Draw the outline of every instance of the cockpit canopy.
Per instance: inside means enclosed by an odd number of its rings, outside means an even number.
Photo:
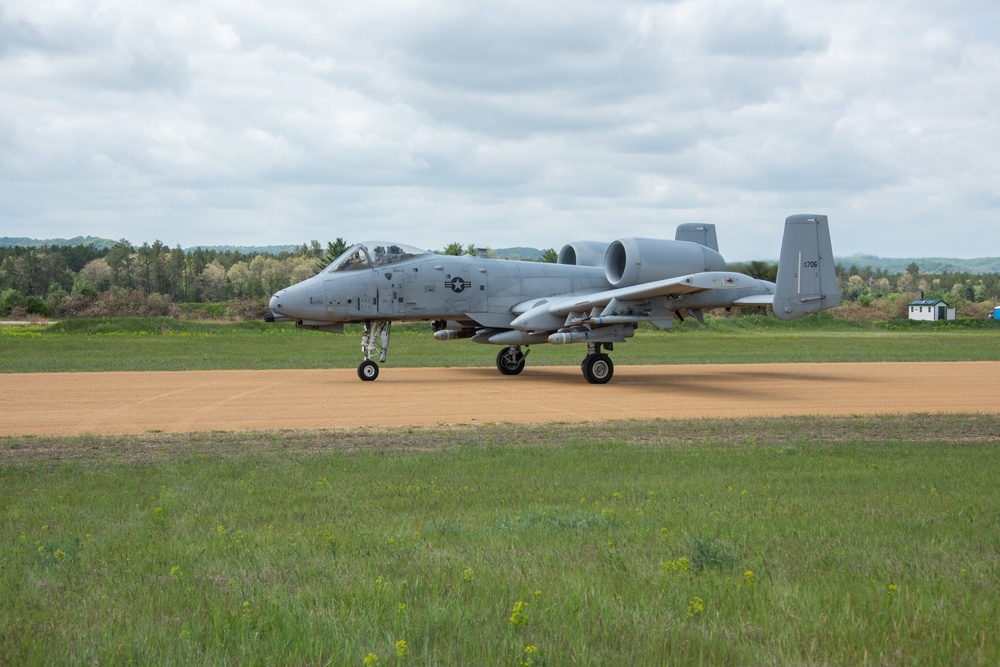
[[[374,241],[369,241],[353,245],[325,269],[324,273],[330,273],[379,268],[406,260],[418,255],[428,254],[428,252],[414,247],[403,244]]]

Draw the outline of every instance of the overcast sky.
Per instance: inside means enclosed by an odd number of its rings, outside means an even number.
[[[566,241],[643,236],[670,238],[679,222],[715,222],[722,252],[730,260],[777,258],[783,219],[793,213],[828,213],[836,255],[1000,257],[1000,4],[995,0],[824,0],[631,2],[595,0],[327,2],[304,0],[146,1],[0,0],[0,235],[50,238],[88,235],[181,245],[256,245],[387,239],[435,249],[454,241],[492,246],[560,247]]]

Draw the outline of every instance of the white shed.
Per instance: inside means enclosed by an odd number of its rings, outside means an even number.
[[[956,312],[954,308],[949,308],[947,303],[939,299],[919,299],[908,303],[910,320],[936,321],[943,320],[954,321],[956,318]]]

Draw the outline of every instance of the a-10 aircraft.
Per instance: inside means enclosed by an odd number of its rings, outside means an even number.
[[[787,320],[840,304],[827,217],[823,215],[794,215],[786,218],[776,284],[727,270],[724,258],[719,254],[715,229],[712,224],[681,224],[673,240],[622,238],[609,243],[585,241],[564,245],[555,264],[495,259],[482,256],[445,256],[397,243],[367,242],[354,245],[316,276],[281,290],[270,299],[269,322],[293,321],[301,328],[342,334],[346,323],[364,323],[359,378],[370,382],[380,372],[374,356],[385,362],[392,322],[430,321],[436,340],[468,339],[504,347],[495,358],[498,371],[507,376],[522,372],[529,345],[584,343],[588,349],[580,367],[587,382],[603,385],[613,377],[614,365],[606,352],[633,335],[637,326],[647,322],[666,330],[688,315],[701,321],[704,309],[771,306],[777,317]]]

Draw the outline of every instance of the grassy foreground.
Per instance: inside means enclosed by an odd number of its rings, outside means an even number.
[[[1000,663],[1000,435],[1000,416],[917,416],[904,417],[697,421],[391,430],[0,439],[0,664],[483,664],[498,665],[633,664],[990,665]]]
[[[256,322],[221,324],[149,318],[127,318],[102,320],[72,320],[43,328],[16,326],[0,327],[0,372],[112,371],[313,368],[353,368],[361,361],[359,326],[349,326],[345,335],[296,330],[293,325]],[[958,325],[920,322],[848,323],[820,315],[785,323],[771,317],[715,318],[702,325],[690,320],[677,325],[674,331],[664,332],[648,327],[640,328],[633,339],[617,346],[612,356],[617,364],[744,363],[1000,360],[1000,326],[990,321],[967,321]],[[386,367],[492,366],[499,348],[463,340],[444,342],[434,340],[426,323],[394,326]],[[532,346],[529,365],[578,365],[586,352],[582,345],[547,345]]]

